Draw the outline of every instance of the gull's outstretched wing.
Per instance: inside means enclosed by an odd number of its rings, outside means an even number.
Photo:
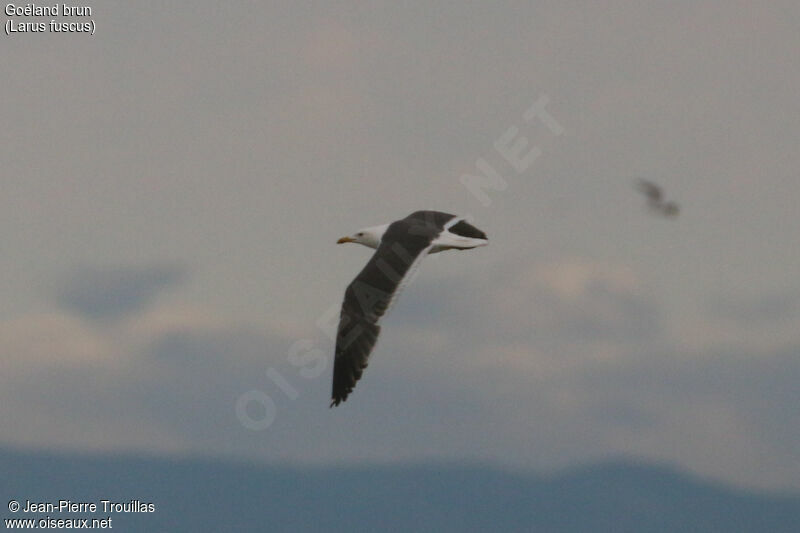
[[[410,278],[430,249],[432,241],[441,231],[433,227],[419,225],[405,219],[390,225],[374,255],[346,289],[341,311],[336,343],[333,377],[331,407],[343,402],[352,391],[367,365],[369,356],[375,345],[380,331],[379,321]]]

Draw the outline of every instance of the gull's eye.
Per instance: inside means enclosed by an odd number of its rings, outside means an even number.
[[[359,237],[363,236],[363,232],[359,232],[355,235]]]

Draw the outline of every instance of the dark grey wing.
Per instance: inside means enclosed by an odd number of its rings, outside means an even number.
[[[416,259],[428,249],[437,232],[420,228],[403,220],[392,224],[384,235],[381,244],[367,264],[346,289],[341,311],[336,343],[333,376],[331,407],[343,402],[352,391],[367,365],[369,356],[376,343],[380,328],[378,323],[392,300],[393,295],[409,272]]]
[[[663,197],[662,189],[655,183],[642,179],[638,179],[634,187],[640,192],[645,195],[649,203],[660,203]]]
[[[486,234],[482,231],[463,220],[461,220],[449,228],[448,231],[453,234],[468,238],[487,239]]]
[[[447,222],[455,218],[455,215],[438,211],[428,210],[424,210],[420,211],[416,211],[401,221],[407,223],[411,226],[413,232],[416,229],[424,227],[440,231],[444,228]]]

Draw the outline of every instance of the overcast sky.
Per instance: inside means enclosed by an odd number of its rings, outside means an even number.
[[[800,489],[800,257],[798,250],[800,179],[800,8],[796,2],[413,2],[287,3],[227,2],[96,2],[91,3],[97,34],[3,34],[0,161],[0,445],[39,448],[213,455],[273,462],[348,463],[440,459],[490,462],[513,468],[550,469],[622,454],[668,463],[743,486]],[[330,333],[344,289],[371,254],[365,247],[335,245],[337,238],[425,207],[467,215],[492,241],[487,248],[430,257],[390,315],[362,380],[346,404],[328,410],[333,342]],[[639,176],[658,182],[683,210],[676,220],[652,216],[631,185]],[[517,141],[527,159],[515,166],[500,152]],[[502,181],[465,186],[488,165]]]

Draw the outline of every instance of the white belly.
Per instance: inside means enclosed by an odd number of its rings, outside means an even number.
[[[481,246],[484,246],[488,244],[488,240],[484,239],[465,237],[451,233],[445,229],[432,243],[432,247],[429,253],[435,253],[446,250],[453,249],[469,249]]]

